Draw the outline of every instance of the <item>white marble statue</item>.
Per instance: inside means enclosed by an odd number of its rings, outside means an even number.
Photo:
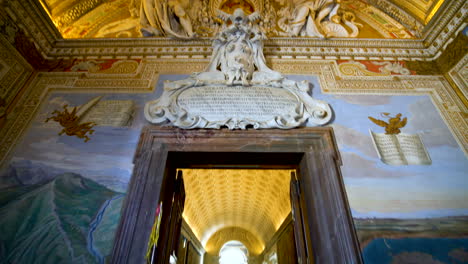
[[[193,3],[198,1],[180,0],[141,0],[140,9],[140,31],[145,36],[165,36],[183,39],[192,39],[195,35],[192,25],[192,20],[191,16],[195,16],[197,11],[196,5]]]
[[[355,22],[355,16],[350,12],[344,12],[340,10],[340,4],[341,0],[293,0],[289,1],[281,0],[277,0],[282,7],[278,12],[278,25],[287,35],[294,36],[301,36],[325,38],[332,37],[356,37],[359,32],[358,26],[363,26]],[[351,33],[342,25],[344,24],[350,28]]]
[[[219,11],[219,17],[226,22],[221,31],[213,40],[213,53],[209,64],[204,72],[196,73],[186,79],[165,82],[162,96],[156,100],[147,103],[145,107],[145,116],[148,121],[159,124],[168,122],[175,126],[188,129],[195,128],[218,128],[225,126],[231,129],[244,129],[251,126],[256,129],[261,128],[278,128],[287,129],[306,124],[313,125],[324,125],[331,119],[332,113],[328,104],[319,100],[312,98],[309,93],[311,87],[307,81],[298,82],[287,79],[281,74],[269,68],[266,64],[263,52],[263,40],[265,36],[258,25],[259,16],[256,12],[248,16],[240,8],[231,15]]]

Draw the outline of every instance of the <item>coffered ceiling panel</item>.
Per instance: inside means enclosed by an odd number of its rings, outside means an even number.
[[[246,246],[255,253],[260,253],[290,212],[289,186],[290,182],[290,170],[256,170],[234,169],[225,170],[215,169],[183,169],[186,194],[186,199],[183,217],[189,225],[202,244],[209,250],[219,249],[221,242],[229,238],[225,234],[236,233],[235,239],[239,240],[243,237],[250,242]],[[218,232],[217,238],[212,241],[208,248],[207,242]],[[220,230],[226,230],[220,234]]]

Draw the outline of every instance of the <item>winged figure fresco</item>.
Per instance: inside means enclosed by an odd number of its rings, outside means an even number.
[[[97,125],[96,123],[92,122],[82,122],[82,118],[85,112],[88,110],[102,98],[99,96],[90,101],[86,104],[79,107],[75,107],[70,111],[68,105],[63,105],[63,111],[55,110],[51,113],[51,116],[46,119],[45,122],[52,120],[60,124],[64,128],[57,134],[60,135],[65,134],[69,136],[75,136],[79,138],[83,138],[84,142],[88,142],[90,139],[88,135],[90,135],[94,133],[93,127]]]
[[[402,115],[403,114],[399,113],[395,116],[394,117],[390,116],[390,113],[381,113],[382,117],[387,118],[388,122],[374,118],[369,116],[368,118],[374,123],[380,126],[385,128],[385,134],[393,135],[401,133],[400,128],[404,127],[407,123],[407,119],[406,117],[402,119],[401,120]]]

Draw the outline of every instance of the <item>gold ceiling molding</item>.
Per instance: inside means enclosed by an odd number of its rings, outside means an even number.
[[[120,93],[148,93],[152,92],[156,84],[159,74],[189,74],[202,71],[208,63],[208,59],[189,60],[185,59],[159,59],[155,60],[143,59],[137,73],[131,74],[102,74],[75,72],[61,72],[39,73],[31,81],[25,91],[8,117],[5,125],[0,131],[0,164],[4,164],[8,161],[13,149],[27,128],[29,123],[37,112],[41,103],[50,91],[71,92]],[[346,76],[340,72],[336,61],[329,60],[290,59],[270,58],[268,62],[272,69],[287,74],[313,75],[318,76],[322,92],[330,94],[347,94],[364,95],[368,94],[387,95],[429,95],[462,149],[468,156],[468,126],[467,117],[468,109],[443,75],[433,76],[412,75],[404,76]]]
[[[236,228],[223,231],[228,233],[243,230],[237,237],[244,237],[243,241],[252,241],[245,245],[250,245],[255,254],[260,254],[265,246],[281,225],[291,210],[289,190],[290,186],[290,170],[263,170],[241,169],[183,169],[186,198],[183,216],[189,226],[208,252],[213,252],[213,247],[222,246],[219,241],[223,240],[223,232],[218,235],[209,247],[207,242],[212,239],[213,235],[219,231],[228,228]]]
[[[466,54],[448,73],[448,75],[450,79],[455,85],[451,85],[454,89],[454,91],[458,94],[460,98],[464,99],[463,101],[466,107],[467,106],[468,108],[468,54]],[[467,115],[468,117],[468,112]]]
[[[273,38],[265,42],[265,53],[267,57],[276,58],[342,59],[371,60],[387,59],[392,60],[435,60],[447,46],[443,45],[455,38],[458,32],[468,25],[466,21],[468,14],[468,3],[463,0],[453,0],[448,4],[442,6],[441,13],[445,15],[433,19],[424,31],[424,39],[420,40],[368,39],[321,39],[299,38]],[[183,58],[194,59],[207,57],[211,52],[211,40],[203,39],[189,42],[162,38],[121,39],[109,41],[105,39],[75,40],[64,40],[52,24],[44,15],[39,5],[31,0],[12,0],[7,2],[6,11],[11,14],[15,23],[24,28],[46,58],[52,59],[69,58],[73,59],[112,58]]]
[[[421,37],[424,26],[421,22],[401,8],[391,2],[387,0],[368,0],[368,2],[378,8],[378,9],[385,10],[386,13],[400,23],[405,26],[410,30],[414,31],[417,37]]]
[[[375,29],[382,35],[386,38],[391,39],[409,39],[420,38],[421,36],[420,32],[419,32],[412,27],[403,25],[402,23],[394,19],[388,12],[390,11],[385,8],[380,9],[370,4],[359,1],[352,1],[353,9],[357,16],[359,18],[364,22]],[[384,3],[388,4],[387,0],[382,0]],[[386,22],[382,24],[382,18]]]
[[[405,10],[410,13],[421,22],[427,25],[434,15],[445,1],[451,1],[449,0],[389,0],[399,6]]]
[[[104,1],[102,0],[63,0],[59,1],[53,0],[39,0],[41,4],[44,8],[55,25],[59,28],[65,27],[78,19],[82,16],[96,7]]]

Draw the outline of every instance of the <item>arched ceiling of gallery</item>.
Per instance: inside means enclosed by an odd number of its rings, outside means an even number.
[[[215,23],[219,22],[215,10],[219,9],[231,14],[235,8],[242,8],[248,13],[255,11],[260,12],[262,17],[262,25],[270,37],[284,37],[292,34],[302,36],[315,37],[305,32],[295,34],[293,27],[306,23],[307,18],[305,12],[310,13],[311,17],[317,16],[324,10],[325,17],[316,23],[319,31],[330,38],[337,37],[347,37],[387,39],[411,39],[420,37],[423,29],[445,0],[293,0],[145,0],[38,0],[64,38],[69,39],[94,38],[133,38],[142,37],[150,32],[141,33],[140,28],[146,29],[149,25],[144,25],[143,17],[147,17],[147,12],[152,12],[160,14],[155,16],[148,15],[148,19],[151,25],[151,32],[158,37],[171,36],[162,28],[165,21],[161,16],[168,15],[168,23],[173,24],[171,17],[175,17],[176,23],[181,21],[174,10],[184,10],[196,36],[209,37],[216,31]],[[336,5],[337,9],[333,10]]]
[[[205,246],[206,252],[212,255],[218,255],[220,250],[225,243],[229,241],[234,240],[238,241],[245,245],[251,255],[258,255],[262,253],[264,249],[264,244],[254,235],[248,231],[244,229],[236,227],[230,227],[219,230],[210,237]]]
[[[163,58],[208,59],[211,53],[212,32],[216,31],[215,11],[219,7],[228,12],[237,7],[243,7],[248,11],[257,10],[265,17],[261,24],[269,37],[264,43],[264,53],[267,58],[352,60],[385,60],[430,61],[437,59],[451,41],[467,26],[468,3],[464,0],[285,0],[83,0],[5,0],[0,10],[0,16],[6,15],[11,22],[13,30],[21,29],[46,60],[54,60],[144,58],[155,59]],[[144,15],[147,23],[144,32],[152,37],[141,37],[141,5],[142,1],[150,6],[150,10],[157,10],[175,19],[164,22],[165,30],[161,30],[161,21]],[[193,36],[188,38],[179,38],[185,34],[180,20],[173,11],[179,1],[184,11],[184,6],[195,19],[191,19]],[[320,13],[310,11],[296,22],[294,18],[301,9],[289,4],[299,2],[315,3],[316,10],[324,10],[324,17],[317,22],[310,18]],[[303,27],[296,31],[292,30],[296,24],[304,26],[307,22],[310,26],[308,31]],[[309,36],[318,33],[330,36],[325,38]],[[165,9],[160,6],[164,2],[168,2]],[[343,36],[349,37],[334,37],[333,34]],[[309,30],[315,26],[317,30]],[[186,3],[191,3],[188,9]]]
[[[262,252],[266,243],[271,239],[291,210],[289,193],[290,179],[290,170],[255,170],[233,169],[228,170],[210,169],[184,169],[183,174],[185,184],[186,198],[183,216],[189,226],[208,252],[214,253],[228,240],[237,240],[243,242],[253,253],[258,254]]]

